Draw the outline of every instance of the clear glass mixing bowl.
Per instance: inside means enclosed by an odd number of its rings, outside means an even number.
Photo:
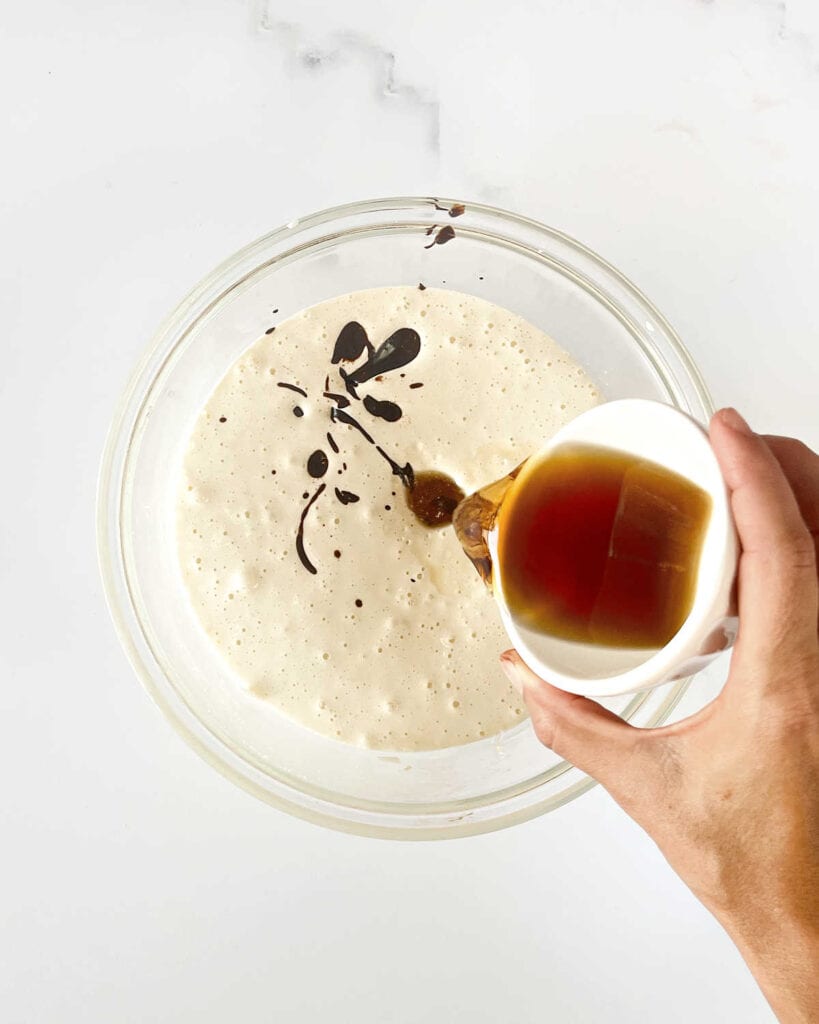
[[[121,398],[103,456],[98,501],[98,544],[104,584],[118,633],[134,668],[153,698],[192,747],[229,778],[274,806],[317,823],[366,835],[410,839],[446,838],[502,828],[551,810],[589,790],[592,781],[537,743],[528,722],[484,741],[432,752],[388,754],[346,746],[298,726],[262,702],[249,698],[233,679],[196,621],[182,583],[176,557],[174,507],[180,460],[196,415],[233,360],[271,325],[304,308],[341,293],[379,286],[424,283],[474,294],[516,312],[551,336],[585,367],[606,398],[643,397],[669,402],[705,422],[713,409],[704,383],[673,329],[634,285],[592,251],[565,235],[526,218],[478,204],[432,198],[392,198],[346,205],[292,222],[240,250],[201,282],[161,326]],[[635,696],[612,699],[605,703],[635,724],[648,727],[667,720],[687,685],[685,681]],[[436,225],[454,228],[455,237],[425,249],[440,234],[427,232]]]

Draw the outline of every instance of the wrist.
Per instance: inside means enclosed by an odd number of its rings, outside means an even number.
[[[810,917],[783,911],[773,907],[740,918],[727,915],[721,922],[739,950],[779,1020],[783,1024],[810,1024],[819,1020],[819,921]]]

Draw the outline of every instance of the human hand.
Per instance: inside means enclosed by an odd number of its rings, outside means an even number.
[[[781,1022],[819,1022],[819,584],[816,577],[819,542],[819,456],[793,438],[756,436],[733,410],[721,410],[711,421],[710,438],[728,487],[742,550],[738,573],[739,630],[727,683],[717,698],[693,717],[661,729],[635,729],[591,700],[561,691],[538,679],[512,650],[500,656],[506,674],[523,692],[537,736],[548,747],[595,778],[658,845],[672,867],[726,928],[745,958]]]

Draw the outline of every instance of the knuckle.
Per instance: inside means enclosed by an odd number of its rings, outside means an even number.
[[[571,730],[567,728],[557,715],[541,712],[532,717],[535,733],[539,741],[548,749],[575,765],[578,752],[578,744],[572,741]]]
[[[815,568],[816,562],[816,553],[813,539],[806,527],[799,530],[795,530],[790,538],[788,548],[794,565],[798,568]]]
[[[813,463],[819,463],[819,455],[804,442],[796,438],[777,435],[765,435],[766,441],[775,454],[782,456],[795,463],[806,465]]]
[[[535,733],[540,742],[549,749],[554,749],[555,739],[557,733],[556,726],[553,716],[544,712],[542,708],[536,706],[530,709],[530,715]]]
[[[793,456],[797,458],[801,461],[815,460],[819,459],[819,457],[807,444],[800,440],[795,438],[785,438],[783,447],[789,450]]]
[[[806,527],[795,525],[791,528],[782,530],[777,537],[775,548],[778,556],[776,560],[783,568],[793,570],[816,570],[816,553],[813,539]]]

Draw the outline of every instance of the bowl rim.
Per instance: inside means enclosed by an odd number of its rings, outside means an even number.
[[[601,274],[606,283],[615,285],[655,322],[706,416],[713,412],[713,403],[701,374],[673,327],[637,286],[592,249],[563,232],[525,216],[482,203],[431,196],[396,196],[351,202],[321,210],[306,217],[294,219],[243,246],[202,278],[161,322],[134,367],[116,405],[104,446],[97,484],[96,523],[98,560],[107,604],[122,647],[142,685],[179,734],[205,760],[233,782],[264,801],[299,818],[342,831],[379,838],[422,839],[452,838],[497,830],[530,819],[558,807],[592,788],[597,783],[564,761],[509,794],[509,790],[490,794],[490,799],[463,812],[454,812],[450,804],[438,811],[398,809],[396,804],[373,810],[373,805],[330,801],[320,795],[279,782],[272,790],[271,780],[234,752],[181,702],[158,685],[146,660],[153,655],[134,607],[121,548],[118,542],[126,467],[131,444],[152,385],[185,336],[186,330],[162,353],[179,328],[197,309],[196,320],[214,307],[249,274],[283,259],[292,249],[259,263],[258,256],[277,244],[329,224],[350,219],[401,212],[421,218],[421,226],[455,216],[454,208],[463,207],[493,224],[514,227],[557,244]],[[646,725],[655,726],[667,720],[687,689],[689,678],[676,682]],[[564,774],[568,783],[560,792],[536,798],[537,789]],[[638,694],[627,710],[637,711],[649,694]],[[351,233],[349,228],[329,237],[338,238]],[[409,815],[419,815],[418,823],[410,823]],[[534,250],[548,263],[546,251]],[[644,353],[656,363],[656,353]]]

